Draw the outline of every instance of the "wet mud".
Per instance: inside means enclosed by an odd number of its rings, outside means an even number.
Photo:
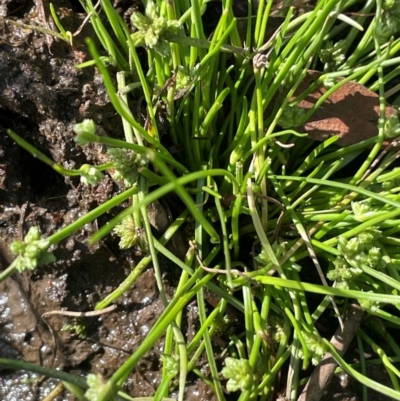
[[[49,23],[49,4],[45,2],[11,0],[0,3],[0,269],[5,269],[14,259],[7,247],[12,241],[23,238],[31,226],[38,226],[44,236],[48,236],[69,224],[122,190],[108,177],[97,187],[85,187],[76,179],[64,178],[23,150],[6,135],[6,129],[11,129],[55,161],[67,168],[75,168],[84,163],[102,164],[105,150],[100,146],[78,147],[73,140],[72,126],[86,118],[94,119],[102,132],[117,138],[122,134],[121,120],[110,104],[101,78],[93,68],[77,69],[75,65],[88,59],[83,39],[94,36],[89,23],[74,39],[74,47],[32,29],[21,28],[11,23],[16,22],[44,27]],[[55,263],[24,274],[16,274],[0,284],[0,357],[16,358],[77,374],[99,373],[108,378],[141,342],[163,310],[151,268],[142,275],[131,289],[117,301],[118,309],[107,314],[78,321],[62,315],[53,315],[43,319],[42,314],[54,310],[89,311],[123,281],[137,262],[137,258],[131,251],[119,252],[117,238],[89,246],[88,238],[104,221],[94,221],[52,249],[57,259]],[[6,401],[21,399],[29,401],[41,400],[56,386],[55,382],[27,372],[10,371],[0,367],[0,399]],[[149,354],[141,361],[124,388],[132,397],[153,395],[160,382],[160,358],[164,343],[160,341]],[[78,2],[52,1],[66,30],[73,32],[80,27],[85,17]],[[199,395],[196,399],[212,399],[207,388],[193,380],[191,393]],[[174,274],[167,274],[165,285],[171,296],[175,290]],[[84,335],[63,330],[66,324],[83,326]],[[53,399],[58,401],[74,399],[63,393]],[[166,264],[162,267],[167,271],[172,269]]]

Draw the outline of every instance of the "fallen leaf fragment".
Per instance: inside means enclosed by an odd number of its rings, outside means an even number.
[[[333,135],[338,134],[340,138],[337,143],[341,146],[348,146],[369,138],[376,136],[378,134],[379,106],[379,96],[364,86],[355,82],[348,82],[328,97],[321,107],[319,107],[304,126],[299,128],[300,131],[307,132],[310,138],[320,141],[324,141]],[[327,89],[321,84],[315,91],[310,94],[303,100],[298,103],[299,107],[307,111],[315,104],[322,95],[326,93]],[[305,79],[298,89],[296,95],[297,96],[303,92],[323,74],[317,71],[309,71]],[[386,117],[389,117],[397,112],[395,108],[388,106],[386,108]]]

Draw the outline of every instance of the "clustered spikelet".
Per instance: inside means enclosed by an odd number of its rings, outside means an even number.
[[[133,215],[128,215],[115,227],[113,231],[120,237],[119,247],[122,249],[126,249],[130,248],[134,246],[139,246],[142,251],[145,251],[147,248],[147,243],[145,233],[142,228],[137,228],[135,222]]]
[[[131,24],[138,30],[131,35],[134,46],[145,46],[156,51],[159,54],[164,57],[168,56],[170,52],[169,43],[163,36],[167,33],[176,33],[182,24],[176,20],[169,20],[159,14],[159,7],[152,1],[148,1],[145,12],[145,15],[139,12],[134,12],[131,16]]]
[[[113,173],[113,177],[115,180],[119,180],[123,179],[127,186],[133,186],[137,181],[137,176],[138,168],[146,166],[148,163],[148,158],[146,154],[140,154],[131,150],[119,148],[110,148],[107,152],[110,158],[114,163],[115,172]]]
[[[13,254],[18,256],[16,260],[16,267],[19,272],[22,272],[26,270],[32,270],[41,265],[51,263],[56,260],[53,254],[47,251],[50,246],[50,241],[47,239],[42,239],[41,234],[38,227],[31,227],[28,232],[23,241],[15,241],[9,246]]]

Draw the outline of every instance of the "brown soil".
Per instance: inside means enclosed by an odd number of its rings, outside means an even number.
[[[74,38],[74,48],[35,31],[14,26],[8,20],[41,26],[45,24],[41,11],[43,6],[48,18],[48,3],[34,1],[5,0],[0,5],[2,39],[0,46],[0,269],[4,269],[14,260],[7,247],[13,240],[22,239],[31,226],[39,226],[43,235],[48,236],[112,197],[121,189],[108,177],[97,187],[85,187],[74,179],[65,179],[37,160],[13,142],[6,134],[6,129],[12,129],[38,149],[64,166],[70,168],[86,163],[101,163],[104,148],[97,146],[78,147],[73,140],[72,126],[86,118],[92,118],[104,132],[115,137],[122,134],[121,120],[109,103],[101,77],[91,68],[79,70],[74,66],[86,58],[84,37],[94,37],[90,24],[86,24],[81,34]],[[17,358],[78,374],[98,373],[108,378],[140,343],[163,310],[151,268],[145,272],[136,283],[118,302],[117,310],[103,316],[84,319],[88,336],[82,340],[78,335],[61,330],[66,323],[75,323],[71,318],[55,315],[48,317],[51,331],[40,316],[52,310],[89,311],[127,277],[138,258],[131,252],[118,250],[116,238],[89,247],[87,239],[104,221],[97,221],[89,224],[53,249],[57,262],[31,273],[17,274],[0,284],[0,348],[2,357]],[[0,378],[0,399],[6,401],[17,400],[41,400],[55,385],[55,381],[43,379],[29,373],[8,371],[2,368]],[[160,382],[159,360],[164,345],[161,340],[140,363],[126,384],[125,390],[133,397],[153,395]],[[67,0],[57,0],[53,2],[65,28],[74,32],[81,24],[85,16],[77,2],[72,3]],[[188,387],[188,396],[196,394],[195,400],[213,398],[209,389],[194,380]],[[172,296],[176,283],[175,270],[163,261],[166,291]],[[73,399],[64,394],[54,398],[59,401]]]

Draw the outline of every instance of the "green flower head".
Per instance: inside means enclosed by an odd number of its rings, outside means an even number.
[[[307,349],[309,350],[312,357],[312,363],[314,366],[318,365],[321,360],[327,351],[325,346],[321,340],[320,335],[316,332],[309,333],[304,331],[302,334],[304,338]],[[304,351],[300,350],[300,356],[303,357],[303,352]]]
[[[164,366],[167,372],[171,374],[171,375],[175,375],[178,374],[179,370],[179,364],[177,360],[171,356],[165,355],[167,354],[163,354],[161,357],[161,358],[163,361]]]
[[[138,178],[138,168],[143,167],[147,165],[149,160],[146,154],[137,153],[132,150],[125,149],[119,148],[110,148],[107,152],[111,159],[114,163],[115,172],[112,177],[116,180],[124,179],[125,184],[128,186],[133,186],[137,182]]]
[[[351,202],[351,207],[355,217],[358,221],[363,222],[367,220],[372,216],[375,212],[372,207],[370,199],[365,201],[355,202]]]
[[[384,132],[385,138],[391,139],[400,137],[400,122],[397,113],[390,116],[390,117],[386,119],[384,127]]]
[[[374,301],[363,299],[358,299],[358,301],[362,309],[362,310],[366,311],[377,312],[380,308],[380,303],[376,301]],[[373,293],[373,291],[368,291],[369,293]]]
[[[85,397],[90,401],[97,401],[101,393],[105,386],[103,379],[100,374],[88,374],[86,381],[89,388],[87,389],[85,393]]]
[[[324,71],[328,72],[331,71],[335,71],[342,65],[345,60],[345,55],[346,43],[343,39],[334,44],[331,42],[327,43],[324,49],[321,49],[320,54],[320,59],[324,64]]]
[[[96,185],[100,183],[102,181],[103,177],[103,173],[95,167],[88,164],[83,164],[85,165],[82,165],[79,171],[80,171],[81,177],[81,182],[85,184],[86,185]]]
[[[142,251],[147,251],[147,241],[145,233],[142,228],[137,228],[135,222],[133,215],[128,215],[115,227],[113,231],[120,237],[119,245],[120,249],[126,249],[130,248],[134,246],[139,246]]]
[[[398,0],[384,0],[383,5],[383,9],[393,16],[400,16],[400,4]]]
[[[335,269],[331,270],[326,274],[329,280],[341,282],[348,281],[352,280],[362,274],[362,268],[353,267],[348,264],[344,258],[338,256],[334,262]]]
[[[138,12],[134,12],[131,17],[131,24],[138,30],[131,35],[134,46],[145,46],[151,49],[153,49],[162,56],[164,57],[169,55],[169,44],[163,35],[170,33],[177,33],[181,25],[180,21],[174,20],[169,20],[163,16],[160,15],[158,6],[152,0],[148,1],[144,15]]]
[[[234,392],[239,390],[244,391],[251,388],[253,384],[253,372],[248,360],[244,359],[237,359],[229,357],[225,359],[225,366],[222,370],[222,375],[227,379],[229,379],[226,386],[229,392]]]
[[[26,270],[33,270],[38,266],[54,262],[56,259],[52,253],[47,251],[50,246],[50,240],[41,238],[41,234],[38,227],[31,227],[24,239],[24,241],[15,241],[10,245],[10,249],[13,254],[17,255],[16,263],[16,267],[19,272],[22,272]]]
[[[96,133],[96,126],[93,120],[89,119],[85,119],[80,123],[76,124],[73,126],[73,130],[77,135],[74,139],[74,140],[78,145],[83,146],[96,140],[95,131]]]
[[[290,335],[290,327],[287,323],[283,317],[275,313],[271,313],[269,317],[268,318],[268,330],[272,330],[272,335],[274,340],[278,343],[282,342],[286,342],[288,338]]]
[[[396,13],[394,7],[390,12],[388,9],[388,12],[382,13],[382,15],[379,19],[376,25],[375,32],[378,39],[379,43],[383,44],[392,36],[397,34],[400,30],[400,21],[399,17]]]

